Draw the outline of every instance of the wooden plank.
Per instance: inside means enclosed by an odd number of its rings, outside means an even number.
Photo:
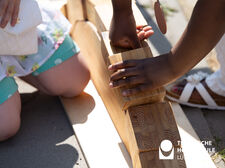
[[[184,155],[187,167],[190,168],[216,168],[216,167],[210,157],[204,146],[201,142],[198,136],[192,127],[179,104],[175,103],[172,103],[172,106],[175,118],[177,123],[181,138],[181,140],[183,148],[182,148]]]
[[[105,58],[107,58],[107,52],[101,40],[101,36],[98,34],[97,30],[93,24],[89,22],[82,21],[78,21],[74,28],[72,35],[74,39],[78,44],[81,49],[82,53],[84,56],[88,66],[90,70],[92,80],[97,89],[97,90],[101,97],[107,109],[107,110],[111,112],[110,115],[112,119],[114,122],[115,126],[119,133],[125,145],[126,144],[127,144],[125,120],[125,114],[120,107],[121,107],[120,102],[117,101],[118,99],[117,95],[114,90],[109,88],[109,83],[104,81],[109,81],[110,75],[110,74],[105,63],[104,57]],[[90,44],[92,45],[87,45]]]
[[[65,98],[61,98],[61,101],[69,119],[86,159],[90,168],[132,168],[132,164],[131,159],[123,143],[118,134],[108,113],[91,80],[81,95],[70,99]]]

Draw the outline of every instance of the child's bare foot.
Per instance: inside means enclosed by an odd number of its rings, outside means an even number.
[[[205,76],[203,79],[198,82],[195,83],[195,86],[192,91],[191,89],[189,88],[193,86],[190,86],[191,81],[187,79],[184,79],[180,81],[170,85],[167,88],[167,98],[174,101],[187,105],[192,106],[203,108],[221,109],[225,109],[225,97],[223,96],[221,96],[213,92],[208,86],[205,80],[206,78]],[[201,86],[202,84],[203,88]],[[184,90],[186,89],[187,91]],[[208,92],[208,96],[207,94]]]

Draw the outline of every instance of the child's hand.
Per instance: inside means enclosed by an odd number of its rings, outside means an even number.
[[[1,19],[0,22],[0,26],[1,28],[5,28],[5,27],[11,19],[11,26],[15,26],[15,25],[17,22],[18,14],[19,12],[20,0],[0,0],[0,15]]]
[[[136,25],[133,14],[125,11],[120,12],[122,13],[117,12],[113,17],[111,22],[110,33],[110,38],[111,42],[114,46],[126,48],[134,48],[132,49],[139,48],[140,46],[140,41],[149,37],[154,33],[151,27],[149,26],[141,26],[141,25],[136,27]]]
[[[155,33],[153,32],[155,31],[153,31],[151,26],[146,25],[142,26],[144,25],[140,25],[136,26],[137,31],[136,29],[137,35],[140,41],[144,40],[148,38]]]
[[[114,72],[111,76],[110,83],[110,87],[120,87],[127,86],[131,87],[131,89],[123,90],[122,94],[124,95],[122,96],[129,96],[137,94],[137,93],[155,89],[160,87],[175,79],[176,75],[174,74],[170,64],[168,60],[169,60],[169,55],[171,54],[166,54],[161,56],[153,58],[148,58],[140,60],[131,60],[122,62],[112,65],[109,66],[109,70],[114,71]]]

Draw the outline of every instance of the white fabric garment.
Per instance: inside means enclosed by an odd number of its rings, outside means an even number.
[[[41,24],[37,27],[38,39],[38,51],[36,54],[16,56],[4,56],[0,55],[0,81],[6,77],[21,76],[25,76],[33,72],[46,62],[53,54],[63,42],[67,34],[68,36],[71,26],[69,22],[59,10],[55,10],[50,6],[45,7],[43,4],[39,3],[43,20],[42,24]]]
[[[18,55],[16,56],[24,55],[33,54],[37,53],[38,49],[38,41],[37,26],[42,23],[42,19],[41,12],[39,8],[38,3],[34,0],[21,0],[19,13],[18,16],[19,21],[13,28],[10,23],[10,21],[4,29],[0,28],[0,55]],[[0,19],[1,21],[1,16]]]
[[[220,69],[208,77],[206,78],[206,82],[210,89],[217,94],[223,96],[225,96],[225,33],[219,42],[216,47],[217,57],[218,60],[220,64]]]

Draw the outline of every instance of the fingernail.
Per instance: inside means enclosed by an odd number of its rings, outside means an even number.
[[[125,91],[123,91],[122,94],[123,96],[127,96],[129,94]]]
[[[109,86],[112,88],[113,86],[113,82],[110,82]]]
[[[108,68],[110,71],[112,69],[112,65],[111,64]]]
[[[15,26],[15,22],[11,22],[11,26],[14,27]]]
[[[1,28],[4,28],[4,24],[2,22],[0,25]]]
[[[6,25],[4,21],[1,25],[2,28],[5,28]]]

